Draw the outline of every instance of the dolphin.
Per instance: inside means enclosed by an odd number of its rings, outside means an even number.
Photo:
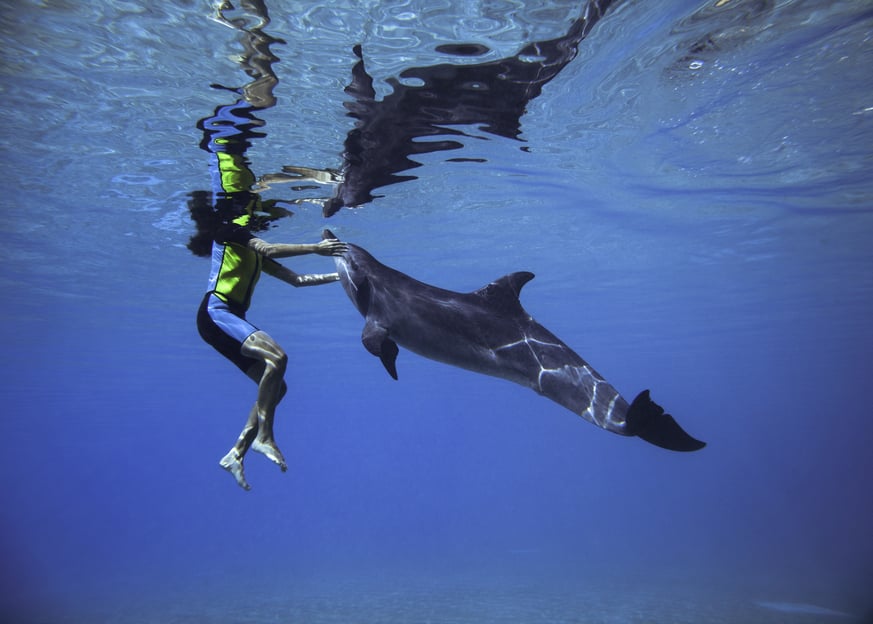
[[[426,284],[381,263],[361,247],[349,243],[346,252],[334,258],[343,288],[357,309],[366,318],[361,340],[368,351],[379,358],[392,378],[397,379],[396,360],[400,346],[429,359],[514,382],[532,389],[601,428],[625,436],[637,436],[654,445],[674,451],[696,451],[706,445],[686,433],[671,416],[650,399],[648,390],[641,392],[630,404],[588,363],[523,309],[518,297],[522,287],[535,276],[529,272],[511,273],[471,293],[458,293]],[[336,238],[332,231],[325,229],[322,238]]]

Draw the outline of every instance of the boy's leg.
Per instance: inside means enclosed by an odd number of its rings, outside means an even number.
[[[242,345],[241,354],[263,362],[263,366],[253,366],[249,373],[254,379],[260,372],[260,378],[256,380],[258,384],[258,398],[252,413],[256,413],[257,425],[254,436],[250,443],[252,449],[265,455],[283,470],[287,470],[287,465],[275,442],[273,434],[273,424],[276,407],[283,394],[283,379],[287,364],[287,356],[281,348],[268,334],[259,330],[248,337]],[[251,433],[244,429],[241,439],[245,436],[246,440]],[[247,427],[252,419],[251,413]]]
[[[245,478],[243,463],[243,458],[250,447],[257,434],[258,428],[258,407],[257,402],[250,411],[247,421],[236,443],[233,447],[220,461],[220,465],[226,470],[232,474],[240,487],[246,490],[250,490],[250,487]]]

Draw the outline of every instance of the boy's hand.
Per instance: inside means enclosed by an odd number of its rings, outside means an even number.
[[[348,248],[347,244],[336,239],[325,239],[316,244],[316,253],[325,256],[339,256],[346,252]]]

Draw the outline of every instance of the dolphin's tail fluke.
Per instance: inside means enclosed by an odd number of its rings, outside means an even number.
[[[686,452],[700,450],[707,444],[692,437],[682,429],[670,414],[665,413],[663,408],[650,399],[649,391],[645,390],[638,395],[631,404],[626,418],[627,430],[630,435],[635,435],[652,444],[669,450]]]

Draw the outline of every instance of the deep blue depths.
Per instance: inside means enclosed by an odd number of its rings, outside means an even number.
[[[291,467],[284,476],[258,456],[247,462],[252,493],[240,491],[216,463],[232,443],[254,398],[254,385],[200,342],[192,323],[209,267],[189,253],[186,193],[209,184],[195,123],[227,98],[208,83],[241,84],[236,32],[209,19],[210,7],[191,2],[168,8],[27,3],[2,8],[5,194],[2,350],[5,497],[0,519],[0,609],[20,621],[419,622],[830,621],[838,616],[810,613],[812,604],[861,616],[870,606],[873,566],[869,387],[873,290],[871,267],[871,19],[863,3],[738,3],[706,21],[697,2],[620,2],[579,46],[579,55],[526,107],[520,141],[466,127],[460,151],[422,155],[417,179],[379,189],[380,199],[324,220],[318,204],[299,203],[294,217],[268,233],[272,240],[314,241],[324,225],[420,280],[468,291],[515,269],[538,273],[521,297],[525,307],[629,396],[645,388],[709,447],[685,456],[608,434],[524,389],[400,353],[396,383],[358,343],[362,321],[338,286],[296,291],[263,281],[251,317],[289,350],[289,395],[278,411],[277,436]],[[438,42],[479,41],[506,56],[527,39],[556,37],[574,16],[572,3],[502,11],[469,4],[286,5],[271,4],[279,97],[249,155],[259,174],[289,165],[336,169],[352,121],[342,109],[357,42],[363,44],[380,98],[404,66],[433,64]],[[327,271],[332,263],[318,257],[293,264],[299,270]],[[714,32],[712,49],[693,45]]]

